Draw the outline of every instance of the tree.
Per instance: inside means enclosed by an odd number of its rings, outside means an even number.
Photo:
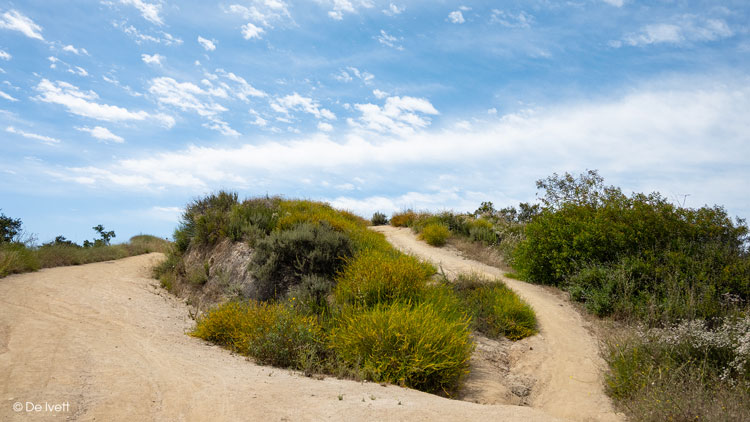
[[[100,224],[92,228],[100,235],[100,239],[95,239],[94,246],[105,246],[110,244],[110,240],[116,236],[114,231],[105,231],[104,226]]]
[[[613,199],[624,196],[619,188],[612,186],[605,186],[603,177],[599,175],[597,170],[589,170],[584,174],[579,175],[577,179],[568,172],[561,176],[556,173],[544,179],[540,179],[536,183],[537,188],[545,191],[544,196],[540,199],[546,208],[553,210],[558,210],[564,205],[573,205],[588,206],[596,208]]]
[[[8,243],[16,241],[21,232],[22,221],[19,219],[14,219],[5,215],[0,213],[0,243]]]

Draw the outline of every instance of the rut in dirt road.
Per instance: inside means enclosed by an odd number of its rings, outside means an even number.
[[[502,271],[494,267],[460,257],[457,252],[444,248],[436,248],[418,240],[410,229],[385,226],[376,226],[373,230],[383,233],[391,244],[402,251],[432,262],[438,266],[450,277],[463,273],[476,273],[500,279],[531,305],[536,313],[541,333],[526,340],[530,347],[514,365],[516,372],[526,374],[536,379],[530,401],[531,406],[555,416],[576,421],[621,421],[625,418],[614,411],[611,401],[605,394],[602,374],[606,364],[599,355],[597,341],[585,327],[584,320],[562,295],[556,294],[541,286],[534,285],[504,277]]]
[[[515,406],[489,406],[448,399],[405,388],[329,378],[320,381],[288,370],[259,366],[226,350],[185,335],[194,326],[185,304],[165,291],[149,276],[151,267],[164,257],[160,254],[151,254],[126,259],[71,267],[54,268],[0,279],[0,421],[68,420],[73,421],[282,421],[349,421],[356,420],[545,422],[559,420],[540,410]],[[46,411],[45,406],[66,405],[58,411]],[[33,405],[40,405],[44,411],[35,411]]]

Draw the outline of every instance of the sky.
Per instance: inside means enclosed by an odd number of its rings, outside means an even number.
[[[536,200],[535,181],[553,174],[597,169],[607,182],[630,192],[661,192],[667,199],[689,207],[720,204],[733,216],[750,218],[750,4],[745,0],[714,1],[638,0],[517,1],[235,0],[215,2],[191,0],[75,0],[65,1],[0,1],[0,212],[23,221],[25,230],[43,243],[61,235],[78,242],[95,237],[92,226],[100,224],[116,232],[118,242],[140,233],[170,237],[187,202],[220,189],[235,191],[242,197],[269,195],[320,200],[369,218],[376,210],[387,214],[404,209],[473,211],[485,200],[500,207]]]

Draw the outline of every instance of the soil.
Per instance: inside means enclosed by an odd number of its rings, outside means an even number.
[[[185,334],[194,326],[187,305],[164,290],[150,276],[150,268],[164,257],[160,254],[150,254],[118,260],[79,266],[54,268],[0,279],[0,421],[235,421],[239,420],[300,421],[402,420],[407,421],[466,420],[494,420],[528,422],[555,421],[547,412],[527,407],[506,405],[483,405],[445,398],[395,386],[335,379],[317,380],[292,371],[259,366],[242,357]],[[21,411],[13,410],[17,402]]]
[[[576,421],[624,421],[624,416],[615,412],[610,400],[604,391],[603,372],[607,366],[599,354],[598,342],[586,320],[559,290],[507,278],[500,269],[461,257],[459,252],[450,246],[440,248],[431,246],[417,239],[410,229],[387,226],[376,226],[373,230],[383,233],[390,243],[402,251],[430,261],[451,279],[461,273],[475,273],[501,280],[534,308],[539,324],[539,334],[513,343],[506,341],[492,344],[490,339],[478,339],[477,352],[472,360],[473,373],[469,376],[462,399],[479,403],[498,404],[519,404],[531,407],[561,418]]]
[[[331,420],[393,420],[416,421],[450,420],[555,421],[621,421],[603,391],[602,374],[604,364],[584,320],[562,295],[552,290],[501,277],[501,270],[459,257],[455,250],[432,247],[418,241],[408,229],[378,227],[395,246],[438,264],[449,276],[472,271],[500,278],[536,309],[541,334],[516,342],[498,341],[476,336],[477,350],[472,361],[473,375],[469,376],[460,401],[395,386],[330,378],[317,380],[292,371],[260,366],[240,356],[185,334],[194,326],[191,309],[183,301],[166,292],[150,275],[150,270],[164,255],[152,254],[81,266],[55,268],[0,279],[0,420],[140,421]]]

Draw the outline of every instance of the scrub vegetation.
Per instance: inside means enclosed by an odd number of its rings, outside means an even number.
[[[168,289],[176,283],[187,283],[190,264],[186,260],[194,251],[211,248],[227,240],[246,243],[253,251],[246,264],[254,277],[253,287],[235,299],[218,304],[199,316],[192,335],[220,344],[261,363],[301,370],[308,374],[329,374],[396,384],[450,396],[456,392],[469,369],[469,362],[474,346],[471,334],[474,328],[493,326],[492,335],[519,338],[534,333],[535,322],[521,321],[514,325],[516,303],[508,305],[501,299],[478,300],[437,275],[434,266],[393,249],[381,234],[368,230],[369,222],[348,212],[337,210],[324,203],[268,197],[240,201],[235,193],[219,192],[194,201],[187,206],[175,236],[175,247],[154,273]],[[377,224],[387,221],[384,215],[374,215],[373,222]],[[512,329],[523,324],[531,324],[526,331]],[[528,309],[522,318],[534,318]],[[501,295],[513,295],[507,288]]]
[[[610,366],[607,381],[608,392],[631,419],[649,421],[678,420],[740,420],[750,413],[750,254],[748,250],[748,228],[744,220],[730,218],[724,208],[717,206],[689,208],[672,203],[658,193],[625,195],[618,187],[605,185],[602,177],[594,170],[578,176],[556,174],[536,182],[541,194],[538,203],[496,210],[491,202],[485,202],[473,213],[403,211],[392,216],[391,225],[410,227],[419,234],[436,223],[449,228],[454,245],[471,254],[483,255],[485,263],[495,255],[494,265],[510,270],[513,278],[562,288],[589,313],[609,320],[610,329],[604,342],[604,354]]]
[[[72,265],[77,265],[123,258],[136,255],[153,252],[166,252],[169,248],[169,241],[149,235],[138,235],[133,237],[126,243],[114,245],[110,244],[111,239],[115,237],[115,231],[106,231],[102,225],[93,226],[99,237],[90,241],[86,240],[83,245],[79,245],[67,239],[63,236],[57,236],[54,241],[37,246],[32,236],[25,236],[22,227],[22,221],[0,214],[0,278],[11,274],[35,271],[44,268]]]

